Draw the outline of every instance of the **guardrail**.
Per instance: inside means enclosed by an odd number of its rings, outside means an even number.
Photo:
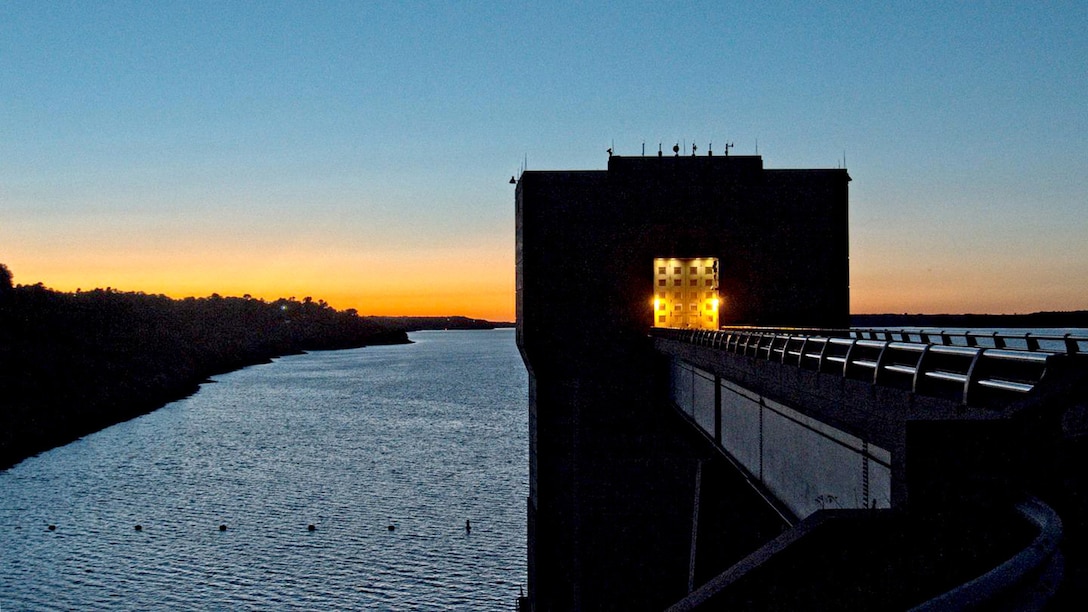
[[[897,341],[950,346],[982,347],[987,348],[1021,350],[1040,352],[1074,354],[1088,352],[1088,337],[1078,336],[1068,332],[1062,335],[1038,334],[1031,332],[1018,333],[998,332],[985,333],[969,331],[955,332],[946,330],[906,329],[897,330],[885,329],[853,328],[847,331],[851,337],[862,339]]]
[[[879,330],[791,330],[752,328],[723,329],[719,331],[652,328],[651,335],[817,371],[870,382],[875,385],[893,387],[919,394],[946,398],[967,405],[986,406],[1013,400],[1031,391],[1042,378],[1051,355],[1077,353],[1088,339],[1068,335],[1061,337],[960,334],[880,331],[884,340],[857,336],[874,334]],[[1042,341],[1061,340],[1064,350],[1046,350]],[[1014,340],[1023,342],[1024,349],[1017,349]],[[984,337],[991,345],[979,344]],[[889,334],[901,334],[898,341]],[[933,336],[941,339],[940,343],[932,342]],[[910,333],[919,337],[914,342]]]

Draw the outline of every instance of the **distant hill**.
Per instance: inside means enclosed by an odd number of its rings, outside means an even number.
[[[1077,311],[1039,312],[1027,314],[1008,314],[1004,315],[984,314],[856,314],[851,316],[852,327],[873,328],[1028,328],[1088,328],[1088,309]]]

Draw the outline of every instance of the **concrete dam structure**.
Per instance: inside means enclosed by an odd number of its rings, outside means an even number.
[[[529,373],[530,493],[527,503],[529,589],[519,606],[530,610],[893,609],[962,609],[980,602],[1010,602],[1019,610],[1077,596],[1062,578],[1083,571],[1079,550],[1058,543],[1080,538],[1083,510],[1076,460],[1086,412],[1086,342],[1066,337],[1041,348],[1037,339],[882,336],[849,330],[848,176],[846,170],[772,170],[757,156],[660,156],[612,157],[604,171],[525,171],[517,182],[517,342]]]

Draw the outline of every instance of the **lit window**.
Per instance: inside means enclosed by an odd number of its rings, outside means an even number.
[[[681,279],[674,279],[674,286],[681,286],[682,282]]]
[[[662,315],[658,317],[658,322],[661,323],[665,323],[667,317],[663,315]]]
[[[708,265],[705,269],[705,273],[708,274],[712,274],[713,272],[713,267],[709,266]]]
[[[708,278],[708,279],[705,280],[705,285],[708,286],[712,286],[713,282],[713,280]]]
[[[660,310],[664,310],[666,309],[666,305],[664,302],[660,302],[659,305],[658,309]]]
[[[698,310],[698,305],[693,303],[689,305],[689,310],[696,311]]]
[[[697,286],[698,282],[698,280],[696,279],[691,279],[689,283],[690,286]]]
[[[678,311],[681,310],[682,310],[682,305],[680,304],[676,304],[674,309]]]
[[[674,274],[681,274],[681,272],[682,268],[678,266],[676,267],[674,267]]]
[[[695,266],[691,266],[689,272],[690,270],[690,274],[697,274],[697,267]]]
[[[659,267],[658,268],[658,273],[661,274],[666,274],[666,267],[662,266],[661,266]]]
[[[659,286],[666,286],[666,279],[659,279],[658,282]]]

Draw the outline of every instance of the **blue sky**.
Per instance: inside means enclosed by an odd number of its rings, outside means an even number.
[[[513,192],[507,181],[527,157],[529,169],[604,168],[609,145],[629,156],[676,143],[735,143],[734,154],[761,153],[768,168],[847,166],[851,174],[852,295],[855,312],[1016,312],[1088,308],[1088,152],[1088,36],[1088,3],[882,3],[874,7],[853,4],[696,2],[596,4],[291,2],[87,3],[13,1],[0,6],[0,257],[21,281],[68,289],[105,286],[167,294],[250,293],[267,297],[312,295],[361,312],[463,314],[509,319],[513,312]]]

